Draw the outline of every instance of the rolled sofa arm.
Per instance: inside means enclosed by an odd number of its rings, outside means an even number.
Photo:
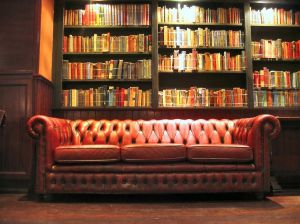
[[[51,167],[53,163],[53,152],[56,147],[60,145],[65,145],[71,143],[71,128],[69,120],[56,118],[40,115],[35,115],[28,120],[27,125],[27,130],[30,136],[38,140],[38,144],[37,146],[39,151],[37,156],[39,160],[43,159],[46,163],[46,167]],[[45,155],[47,158],[40,158]]]
[[[271,144],[270,140],[276,138],[279,134],[281,129],[279,120],[275,116],[267,114],[262,114],[264,115],[259,115],[255,117],[249,118],[244,118],[235,120],[235,128],[233,133],[234,143],[239,144],[245,144],[251,146],[254,150],[254,157],[256,168],[260,169],[264,164],[268,166],[269,160],[270,143]]]

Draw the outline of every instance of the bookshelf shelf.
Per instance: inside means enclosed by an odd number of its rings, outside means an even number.
[[[300,25],[293,25],[277,24],[251,24],[251,27],[254,28],[269,28],[267,27],[274,28],[300,28]]]
[[[268,58],[253,58],[253,60],[252,58],[253,62],[293,62],[297,63],[300,62],[300,59],[284,59]]]
[[[201,74],[244,74],[247,72],[245,71],[193,71],[189,72],[179,71],[159,71],[159,74],[163,75],[167,75],[182,74],[192,75],[196,74],[194,75]]]
[[[259,91],[259,90],[263,90],[278,91],[282,91],[297,90],[295,91],[300,90],[300,88],[286,88],[270,87],[255,87],[252,89]]]
[[[161,109],[176,110],[180,109],[195,110],[199,109],[203,110],[201,109],[208,110],[214,110],[218,109],[225,110],[229,110],[233,109],[242,110],[248,109],[248,107],[247,106],[237,107],[222,107],[212,106],[208,106],[206,107],[202,106],[196,107],[198,106],[193,107],[183,106],[182,107],[176,106],[172,107],[168,106],[164,107],[165,106],[159,106],[158,109]]]
[[[91,26],[93,25],[86,26],[80,25],[82,26],[71,26],[68,25],[64,26],[64,29],[96,29],[150,29],[151,27],[152,26],[144,25],[126,25],[120,26],[104,25],[99,25]]]
[[[79,56],[77,55],[81,56],[80,55],[84,56],[89,55],[135,55],[139,56],[143,55],[147,56],[151,56],[151,53],[145,52],[147,53],[143,53],[135,52],[137,53],[123,52],[66,52],[68,53],[63,53],[64,57],[65,55],[68,56],[76,55]]]
[[[177,48],[172,47],[168,47],[160,46],[159,49],[168,50],[190,50],[194,49],[199,50],[243,50],[246,48],[242,47],[175,47]]]
[[[258,91],[267,92],[276,95],[276,91],[300,91],[295,88],[255,88],[253,77],[254,71],[259,71],[266,67],[273,71],[300,71],[300,59],[252,58],[251,49],[251,43],[260,40],[280,39],[287,42],[300,40],[299,25],[256,24],[251,21],[251,9],[260,10],[264,7],[273,7],[298,10],[300,3],[296,1],[281,0],[268,4],[270,0],[263,1],[249,0],[186,0],[182,1],[176,0],[64,0],[55,3],[58,21],[55,25],[55,54],[53,58],[62,59],[62,63],[56,63],[53,74],[56,90],[55,103],[56,109],[69,110],[163,110],[167,109],[176,110],[243,110],[261,108],[268,111],[269,107],[256,107],[254,96]],[[138,87],[141,91],[149,90],[151,97],[150,107],[100,107],[96,106],[84,107],[62,106],[61,94],[65,90],[90,88],[94,90],[100,86],[111,86],[123,88]],[[113,5],[111,15],[116,12],[116,5],[133,4],[149,4],[149,18],[146,23],[127,23],[131,24],[148,24],[146,25],[86,25],[90,24],[100,24],[99,20],[78,23],[65,20],[66,12],[79,10],[83,11],[88,10],[86,6],[94,3],[101,4]],[[244,107],[196,107],[192,106],[176,107],[163,107],[160,101],[162,92],[177,89],[189,91],[194,85],[218,92],[223,90],[230,91],[241,88]],[[100,38],[99,44],[106,36],[118,38],[122,36],[128,37],[132,35],[151,36],[144,44],[151,42],[148,48],[132,48],[142,52],[102,52],[64,52],[62,50],[77,51],[78,45],[86,47],[80,49],[94,49],[91,45],[95,46],[94,38]],[[122,76],[110,76],[95,75],[98,69],[106,71],[111,71],[106,66],[108,62],[117,61],[117,65],[122,61],[121,69],[125,63],[136,64],[144,59],[150,61],[151,76],[127,76],[122,72]],[[177,13],[177,18],[165,17],[167,11],[160,11],[165,9],[188,10],[192,6],[199,6],[198,19],[189,19]],[[74,41],[83,38],[81,43],[72,45],[73,49],[69,47],[69,42],[65,43],[65,38],[73,38]],[[70,67],[74,65],[84,66],[83,70],[74,74]],[[95,48],[101,50],[114,49],[125,50],[122,48],[109,48],[113,46],[110,41],[108,46]],[[81,72],[85,70],[87,65],[94,71],[83,77]],[[115,24],[120,24],[120,17],[116,14],[111,17]],[[176,42],[177,46],[170,44],[178,33],[183,35]],[[171,68],[191,68],[191,71],[168,70]],[[206,36],[213,38],[200,40],[202,29]],[[72,71],[66,76],[64,70],[68,62],[68,69]],[[192,44],[186,44],[186,38],[194,38]],[[119,79],[121,77],[146,78],[148,79]],[[271,110],[284,110],[284,107],[270,107]],[[196,43],[203,47],[179,47],[182,46],[192,46]],[[99,77],[96,79],[77,79],[82,78]],[[184,19],[189,22],[167,22],[170,21],[184,21]],[[253,54],[253,56],[260,56],[263,54]],[[204,69],[219,69],[217,70],[202,70]],[[108,79],[112,77],[117,77],[118,79]],[[178,57],[178,64],[174,64]],[[218,70],[220,69],[234,69],[232,70]],[[295,106],[287,108],[293,110]],[[215,45],[215,47],[202,45]],[[217,13],[221,14],[214,18]],[[86,24],[80,26],[75,24]],[[193,63],[196,57],[197,62]],[[240,37],[236,34],[240,32]],[[232,37],[236,42],[232,41]]]
[[[151,107],[112,107],[108,106],[104,107],[100,107],[94,106],[96,107],[60,107],[55,109],[58,110],[140,110],[151,109]]]
[[[204,26],[221,27],[241,27],[244,25],[241,23],[236,24],[226,23],[192,23],[176,22],[159,22],[158,25],[161,26],[169,25],[170,26],[197,26],[195,27]]]
[[[120,80],[112,79],[89,79],[81,80],[71,79],[73,80],[66,79],[61,80],[65,83],[91,83],[95,82],[99,83],[103,82],[106,83],[111,83],[115,82],[122,83],[122,82],[126,83],[130,82],[134,83],[134,82],[138,83],[141,82],[150,83],[153,81],[150,79],[124,79]]]

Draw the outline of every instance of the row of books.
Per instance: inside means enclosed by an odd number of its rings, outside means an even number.
[[[202,46],[209,47],[244,47],[244,34],[241,30],[236,31],[230,30],[211,30],[208,28],[200,28],[193,30],[189,28],[185,29],[181,29],[180,27],[173,28],[175,27],[162,26],[164,27],[160,27],[160,31],[158,37],[158,41],[160,46],[171,47],[204,47]]]
[[[199,71],[244,71],[246,66],[245,61],[245,52],[242,50],[241,55],[237,55],[231,56],[230,52],[224,52],[223,55],[220,53],[198,53],[194,48],[191,53],[186,53],[186,51],[179,52],[179,50],[174,50],[173,55],[167,56],[163,55],[159,55],[159,71],[179,71],[184,72]]]
[[[251,9],[251,23],[253,24],[282,25],[299,25],[300,17],[300,11],[286,10],[282,8],[265,8],[261,9],[262,10]]]
[[[270,40],[262,39],[258,42],[253,41],[251,46],[252,50],[252,57],[255,58],[264,58],[283,59],[300,59],[300,40],[289,42],[284,42],[283,43],[281,39],[274,40]]]
[[[133,25],[149,25],[150,21],[149,17],[150,8],[149,4],[86,4],[84,9],[74,9],[64,10],[64,25],[73,26],[93,26],[110,25],[114,26]]]
[[[151,90],[142,90],[137,87],[122,88],[118,87],[104,85],[97,88],[83,89],[70,89],[62,91],[62,106],[67,107],[151,107]]]
[[[152,35],[146,35],[142,34],[125,36],[111,36],[109,32],[101,35],[95,34],[92,36],[75,36],[71,35],[67,36],[64,36],[63,41],[63,53],[71,52],[70,53],[76,52],[74,53],[83,52],[87,53],[90,52],[123,52],[127,53],[138,52],[142,53],[145,52],[150,52],[152,47]]]
[[[254,87],[257,88],[265,87],[268,88],[293,88],[297,89],[300,88],[300,71],[295,72],[285,71],[271,71],[267,68],[265,66],[262,70],[258,71],[254,71],[253,74]]]
[[[255,90],[254,93],[254,106],[257,107],[299,107],[300,105],[300,90],[285,90],[281,91],[277,90]]]
[[[193,87],[187,90],[171,89],[165,89],[159,92],[159,106],[164,107],[242,107],[247,106],[247,90],[239,88],[214,90],[205,88]]]
[[[159,23],[212,23],[237,24],[241,23],[240,13],[241,15],[240,9],[236,8],[215,8],[217,9],[205,8],[194,5],[190,6],[184,5],[182,7],[180,3],[176,6],[178,7],[169,8],[166,6],[158,6],[157,17]]]
[[[95,62],[97,63],[89,62],[70,62],[67,60],[63,60],[63,79],[70,80],[78,80],[95,79],[97,80],[116,79],[120,80],[125,79],[151,79],[151,60],[147,59],[139,60],[135,62],[124,62],[122,58],[119,60],[112,60],[101,62]]]

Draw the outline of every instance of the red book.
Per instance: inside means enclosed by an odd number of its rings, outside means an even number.
[[[257,87],[255,88],[260,87],[259,78],[259,72],[258,71],[254,71],[253,75],[253,79],[254,87]]]
[[[63,53],[69,52],[68,51],[68,40],[67,36],[64,36],[63,39]]]
[[[84,21],[83,25],[85,25],[85,26],[89,25],[89,16],[90,18],[89,14],[90,10],[89,12],[90,5],[88,4],[85,5]]]

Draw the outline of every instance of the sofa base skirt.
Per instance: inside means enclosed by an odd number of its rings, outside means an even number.
[[[144,173],[129,174],[103,173],[99,174],[93,173],[46,173],[45,183],[43,191],[38,193],[87,193],[110,194],[165,193],[206,193],[229,192],[263,192],[263,176],[261,172],[221,172],[217,173]]]

